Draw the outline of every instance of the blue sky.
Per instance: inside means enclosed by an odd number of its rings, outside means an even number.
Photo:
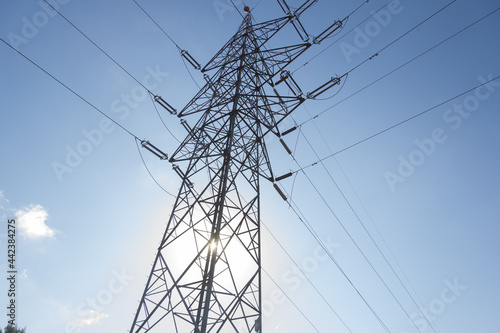
[[[436,332],[497,332],[499,255],[500,187],[499,168],[500,80],[439,106],[423,115],[327,159],[280,183],[291,194],[295,208],[308,221],[360,292],[392,333],[433,332],[367,234],[365,227],[420,306],[425,307]],[[173,202],[148,176],[133,138],[2,43],[0,47],[2,107],[0,125],[0,206],[3,226],[10,217],[18,220],[18,323],[30,332],[125,332],[129,328]],[[274,137],[266,141],[276,175],[296,171],[357,142],[470,89],[500,74],[499,11],[314,119],[284,138],[299,164],[290,157]],[[278,332],[386,332],[334,264],[327,257],[291,208],[278,196],[270,183],[262,182],[263,256],[263,266],[279,287],[267,276],[262,279],[265,304],[264,331]],[[177,148],[177,141],[165,130],[152,104],[139,85],[63,20],[37,1],[5,2],[0,7],[0,36],[140,138],[146,138],[169,154]],[[132,1],[96,1],[58,0],[59,10],[135,77],[180,110],[198,90],[184,66],[176,48]],[[440,0],[395,0],[379,16],[371,18],[330,47],[335,37],[311,48],[290,67],[303,91],[311,91],[337,74],[341,76],[447,4]],[[351,73],[342,90],[334,98],[307,102],[280,126],[282,130],[301,124],[497,8],[500,1],[458,1]],[[229,1],[142,1],[142,5],[174,40],[201,63],[206,63],[237,29],[242,20]],[[320,1],[300,17],[308,33],[315,35],[356,8],[361,2]],[[175,194],[181,182],[169,164],[143,152],[147,165],[162,186]],[[283,15],[276,1],[246,1],[258,22]],[[371,0],[352,16],[338,38],[387,2]],[[176,118],[163,112],[163,118],[176,138],[183,138],[185,131]],[[301,41],[291,28],[272,41],[273,47]],[[356,247],[356,243],[395,296],[395,300]],[[2,304],[7,304],[7,280],[1,280]],[[6,226],[0,232],[2,253],[6,247]],[[192,70],[193,77],[201,84],[203,75]],[[294,261],[290,259],[267,230],[275,236]],[[349,329],[334,316],[332,308],[338,313]],[[315,287],[300,274],[296,262]],[[302,1],[288,1],[291,7],[298,7]],[[7,318],[2,314],[0,325],[4,326]],[[0,265],[6,270],[6,254]],[[409,324],[408,313],[418,328]]]

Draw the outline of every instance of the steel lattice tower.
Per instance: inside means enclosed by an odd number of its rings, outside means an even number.
[[[130,332],[192,332],[196,333],[217,332],[261,332],[261,255],[260,222],[260,178],[274,180],[263,136],[270,132],[280,136],[277,125],[305,100],[300,89],[291,89],[292,93],[279,94],[272,80],[278,73],[289,88],[294,81],[285,74],[284,68],[312,45],[308,42],[271,49],[266,49],[265,44],[288,23],[299,26],[298,15],[289,14],[284,17],[253,25],[251,14],[246,15],[238,31],[208,63],[201,72],[214,74],[205,74],[206,84],[178,115],[188,131],[187,136],[170,158],[174,169],[183,180],[154,262]],[[201,114],[195,126],[189,127],[183,117]],[[331,80],[330,86],[339,82]]]

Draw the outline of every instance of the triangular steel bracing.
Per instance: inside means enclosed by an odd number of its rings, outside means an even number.
[[[259,24],[253,24],[249,13],[236,34],[202,70],[214,72],[205,85],[177,116],[182,118],[198,114],[199,118],[170,160],[183,180],[130,331],[138,333],[149,332],[203,333],[212,332],[260,332],[262,307],[261,294],[260,177],[274,180],[264,140],[266,133],[272,132],[278,134],[277,125],[304,101],[304,97],[279,93],[272,82],[273,77],[282,70],[309,47],[308,43],[270,49],[265,49],[264,44],[291,20],[289,16]]]

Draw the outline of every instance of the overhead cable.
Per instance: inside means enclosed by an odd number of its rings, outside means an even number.
[[[420,308],[416,301],[402,281],[401,279],[392,266],[369,231],[368,230],[355,210],[338,184],[334,179],[330,172],[322,160],[320,163],[335,186],[340,193],[344,200],[347,204],[352,212],[379,252],[397,279],[417,308]],[[319,160],[319,156],[314,147],[306,136],[304,132],[300,131],[313,153]],[[403,307],[401,303],[397,300],[395,296],[391,290],[389,290],[392,295],[408,317],[410,321],[413,321],[406,310]],[[427,322],[435,333],[436,331],[429,319],[425,316],[421,310],[420,311]],[[317,130],[321,137],[323,137],[318,128],[315,123]],[[382,281],[387,289],[390,288]],[[376,272],[379,278],[382,279],[382,277]],[[375,270],[375,269],[370,262],[370,266]],[[311,185],[312,185],[316,188],[311,180]],[[368,260],[364,254],[363,255],[367,261]],[[322,196],[319,192],[317,189],[317,193]],[[330,209],[330,206],[324,201],[327,205]],[[361,251],[359,247],[357,248]],[[328,149],[329,147],[327,143]]]
[[[358,243],[334,211],[330,204],[327,201],[325,197],[319,190],[315,183],[311,179],[307,173],[302,169],[302,172],[305,176],[308,181],[314,189],[328,209],[335,219],[339,224],[361,254],[380,281],[391,295],[396,302],[411,322],[413,321],[410,315],[399,300],[375,267],[361,248]],[[294,155],[290,154],[295,163],[301,168],[301,167]],[[421,332],[420,328],[416,328]],[[303,133],[301,134],[305,137]]]
[[[348,331],[352,333],[351,329],[349,328],[345,322],[333,308],[323,295],[314,284],[308,276],[297,263],[281,243],[271,231],[263,222],[262,224],[265,228],[270,234],[272,238],[276,241],[279,246],[285,253],[292,262],[296,267],[302,274],[313,288],[327,305],[330,309],[341,322]]]
[[[347,73],[351,73],[352,72],[361,66],[365,63],[377,56],[382,52],[391,46],[422,25],[438,14],[443,11],[457,1],[458,0],[454,0],[449,3],[440,9],[412,28],[407,31],[403,34],[381,49],[370,57],[366,59],[362,62],[347,72]]]
[[[264,272],[269,278],[278,288],[282,293],[292,304],[299,312],[308,322],[314,329],[316,332],[320,333],[320,332],[317,328],[311,321],[297,305],[281,287],[272,277],[267,271],[266,269],[262,267],[262,269]]]
[[[163,33],[177,48],[179,51],[183,51],[182,50],[178,44],[172,39],[158,23],[151,17],[148,13],[136,0],[132,0],[144,13]]]
[[[485,19],[500,10],[500,8],[498,8],[470,24],[459,31],[455,33],[421,53],[406,62],[382,76],[369,84],[360,89],[338,102],[299,124],[298,127],[299,127],[323,114],[356,95],[364,90],[380,81],[390,75],[414,61],[424,55],[453,38]]]
[[[364,20],[340,37],[314,56],[307,61],[302,65],[292,72],[292,74],[296,72],[303,67],[307,66],[311,61],[315,59],[324,52],[335,44],[340,40],[353,31],[363,23],[376,14],[394,0],[390,0],[386,3],[376,11],[374,12]],[[366,1],[345,18],[343,21],[346,21],[355,11],[359,10],[362,6],[368,2],[369,1]]]
[[[58,79],[32,60],[11,45],[2,38],[0,36],[0,40],[6,45],[39,69],[54,80],[72,93],[94,109],[95,110],[107,118],[118,126],[130,135],[136,139],[140,139],[138,137],[115,120],[105,113],[98,108],[67,85]]]
[[[358,141],[346,147],[328,155],[320,159],[319,160],[304,167],[300,167],[299,169],[292,172],[292,173],[296,173],[300,171],[304,170],[315,165],[320,162],[330,158],[340,153],[348,150],[358,145],[382,134],[403,124],[421,116],[445,104],[466,94],[474,90],[487,84],[500,78],[500,75],[485,82],[444,101],[419,113],[415,115],[405,119],[368,137]]]
[[[75,29],[91,43],[97,48],[113,62],[129,76],[141,86],[149,93],[154,95],[149,89],[122,66],[112,57],[105,51],[99,46],[89,37],[81,30],[75,25],[50,3],[46,0],[43,1],[48,5],[56,12],[69,24]]]
[[[161,189],[166,193],[171,196],[175,198],[176,198],[176,196],[168,191],[162,186],[159,183],[152,174],[147,165],[144,159],[139,146],[139,142],[141,142],[142,141],[136,138],[136,140],[135,140],[138,151],[143,164],[149,175],[153,180],[159,187]]]
[[[301,211],[296,202],[289,196],[288,200],[289,206],[295,214],[317,241],[323,249],[327,255],[337,268],[351,286],[361,299],[370,311],[386,332],[391,333],[387,326],[375,310],[354,283],[349,277],[344,269],[343,269],[335,258],[326,247],[321,240],[316,232],[312,227],[305,216]],[[286,190],[283,189],[283,192],[287,194]]]

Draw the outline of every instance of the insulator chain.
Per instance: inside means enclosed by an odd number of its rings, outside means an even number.
[[[156,156],[162,160],[168,160],[168,155],[165,153],[160,149],[146,140],[142,140],[141,142],[141,146]]]

